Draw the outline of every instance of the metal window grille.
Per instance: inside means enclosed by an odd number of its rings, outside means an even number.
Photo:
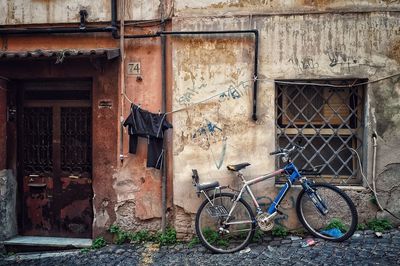
[[[321,166],[321,176],[314,179],[324,179],[320,181],[344,185],[357,185],[362,183],[359,166],[356,158],[349,148],[355,149],[362,159],[364,112],[364,94],[365,86],[359,84],[364,80],[302,80],[295,81],[291,80],[290,84],[276,82],[276,96],[275,100],[276,110],[277,147],[286,147],[293,143],[300,141],[305,148],[301,153],[294,154],[293,161],[299,169]],[[283,167],[282,162],[277,160],[278,167]],[[315,85],[316,84],[327,84],[327,86]],[[277,183],[284,182],[278,178]],[[345,85],[350,87],[340,87]],[[331,86],[336,84],[338,87]]]

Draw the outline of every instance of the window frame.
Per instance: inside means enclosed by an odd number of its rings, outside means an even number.
[[[360,155],[362,173],[366,174],[367,164],[367,143],[368,129],[366,126],[368,111],[367,79],[361,78],[331,78],[329,79],[305,79],[275,80],[274,86],[275,98],[274,96],[275,108],[275,144],[277,148],[285,144],[282,140],[285,136],[286,145],[293,142],[299,137],[307,140],[301,144],[314,149],[315,154],[310,161],[301,155],[306,163],[305,165],[296,165],[300,168],[311,167],[310,162],[312,162],[319,156],[324,164],[331,163],[330,161],[337,150],[342,151],[340,147],[347,148],[348,160],[342,161],[342,156],[336,155],[343,165],[350,163],[351,167],[345,166],[340,167],[347,168],[351,174],[345,175],[338,174],[341,170],[337,171],[329,165],[323,168],[329,167],[333,173],[332,175],[322,174],[321,177],[309,177],[315,180],[331,183],[338,185],[357,186],[363,185],[364,181],[362,178],[358,161],[354,153],[350,152],[349,147],[354,148]],[[318,109],[313,107],[316,114],[307,118],[305,114],[296,114],[292,117],[286,115],[289,104],[293,104],[298,111],[304,111],[317,96],[306,99],[302,106],[296,106],[295,100],[300,94],[305,98],[304,92],[307,88],[318,89],[322,88],[323,92],[317,90],[316,94],[325,95],[327,90],[332,90],[331,96],[326,98],[322,97],[323,102]],[[341,91],[345,93],[343,95],[355,95],[355,99],[351,100],[351,96],[346,103],[347,98],[341,98],[342,102],[338,109],[334,109],[329,106],[333,103],[329,101],[330,97],[335,97]],[[312,141],[316,140],[318,135],[323,141],[322,147],[330,147],[332,155],[327,159],[323,158],[322,148],[317,149],[313,146]],[[330,119],[338,114],[342,106],[347,106],[348,110],[341,110],[347,114],[344,118],[338,116],[342,123],[330,124]],[[329,135],[335,136],[341,140],[336,150],[324,138]],[[284,107],[284,97],[288,97],[288,88],[295,92],[292,99],[287,101]],[[331,116],[325,117],[321,111],[328,107],[331,108]],[[279,168],[283,167],[283,163],[277,157],[275,165]],[[276,184],[282,184],[285,180],[281,178],[277,177]],[[294,164],[299,157],[298,155],[294,155]],[[320,116],[321,119],[317,119],[313,123],[315,116]],[[329,84],[325,86],[318,86],[314,84]],[[306,117],[303,121],[298,120],[299,117]],[[354,106],[350,105],[353,100]]]

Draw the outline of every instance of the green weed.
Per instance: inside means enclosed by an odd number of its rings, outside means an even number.
[[[284,227],[280,225],[276,225],[272,230],[271,232],[273,236],[280,237],[284,237],[288,235],[288,230]]]
[[[92,244],[91,249],[99,249],[107,245],[107,244],[106,240],[102,237],[98,237],[94,240],[93,240]]]
[[[367,222],[367,224],[368,228],[376,232],[383,232],[381,231],[392,229],[393,227],[390,221],[386,219],[373,219]]]
[[[339,229],[342,233],[344,233],[348,231],[348,227],[339,219],[337,218],[333,218],[329,223],[324,229],[327,230],[335,228]]]
[[[173,228],[168,228],[164,234],[160,234],[158,238],[157,237],[157,241],[161,246],[168,245],[172,245],[176,243],[177,241],[176,234],[176,230]]]
[[[79,250],[81,251],[80,252],[84,254],[88,253],[91,249],[89,248],[83,248]]]
[[[210,229],[212,228],[205,227],[207,228],[203,229],[203,235],[207,242],[211,243],[209,244],[214,244],[218,246],[228,246],[229,244],[229,242],[227,240],[221,239],[220,235],[214,230]]]
[[[158,243],[161,245],[174,245],[177,241],[176,234],[176,230],[172,228],[168,228],[164,235],[160,232],[152,233],[147,230],[142,230],[135,232],[128,232],[123,230],[115,225],[111,225],[108,231],[114,235],[114,244],[121,244],[129,242],[134,243],[140,243],[149,242]]]
[[[188,244],[188,247],[191,248],[195,246],[196,245],[200,244],[200,241],[198,237],[196,236],[192,238]]]
[[[357,225],[357,230],[361,230],[362,231],[367,229],[367,225],[363,223],[361,223]]]

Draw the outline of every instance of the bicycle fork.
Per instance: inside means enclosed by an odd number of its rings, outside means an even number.
[[[318,194],[317,191],[310,186],[309,181],[305,180],[307,181],[302,182],[302,185],[305,191],[310,198],[313,203],[317,209],[321,214],[325,216],[329,211],[326,205],[322,199]]]

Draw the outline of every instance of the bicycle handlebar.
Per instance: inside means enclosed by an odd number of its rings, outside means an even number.
[[[293,151],[296,150],[302,150],[305,148],[301,146],[296,144],[292,144],[291,143],[292,147],[288,149],[284,149],[280,148],[276,151],[269,153],[271,155],[287,155]]]

